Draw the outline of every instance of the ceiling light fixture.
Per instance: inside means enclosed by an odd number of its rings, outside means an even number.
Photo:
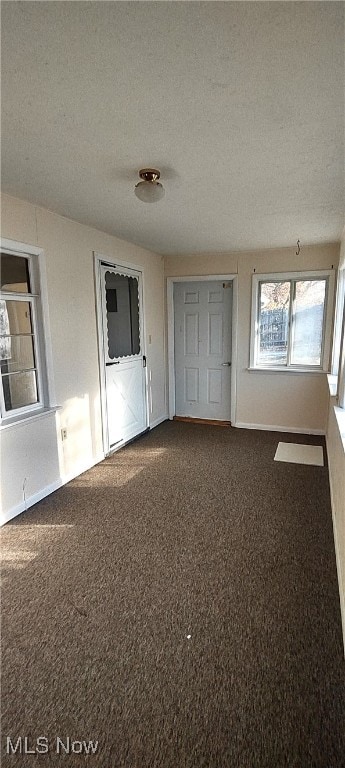
[[[163,198],[165,194],[164,188],[158,180],[160,177],[160,171],[155,169],[143,169],[139,171],[139,175],[142,180],[135,185],[135,194],[141,202],[150,203],[157,202]]]

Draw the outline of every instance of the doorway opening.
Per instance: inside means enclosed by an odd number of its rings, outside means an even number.
[[[105,456],[147,431],[148,423],[146,368],[146,357],[144,351],[142,271],[125,265],[113,264],[96,255],[97,316],[98,320],[103,439]]]
[[[237,275],[215,275],[217,276],[168,278],[168,347],[169,369],[169,418],[215,423],[224,426],[235,423],[237,338],[236,329],[237,305]]]

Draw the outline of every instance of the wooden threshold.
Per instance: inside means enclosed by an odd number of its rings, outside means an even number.
[[[184,422],[199,424],[218,426],[225,427],[231,427],[231,421],[219,420],[205,419],[189,417],[181,416],[173,416],[173,420]]]

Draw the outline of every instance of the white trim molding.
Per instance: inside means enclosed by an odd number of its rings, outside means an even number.
[[[0,245],[1,249],[12,251],[14,255],[23,255],[27,254],[39,256],[43,253],[43,248],[31,244],[0,237]]]
[[[36,320],[35,321],[36,352],[39,362],[39,377],[40,403],[17,411],[18,423],[27,415],[51,408],[58,407],[55,390],[53,358],[51,340],[46,263],[44,249],[32,244],[0,237],[0,248],[6,252],[28,258],[31,264],[31,278],[33,282]],[[16,414],[10,413],[4,415],[3,426],[7,423],[11,424],[15,419]],[[21,300],[25,300],[25,293]]]
[[[64,485],[64,483],[60,477],[59,479],[48,485],[31,495],[28,499],[24,500],[14,507],[0,514],[0,526],[5,524],[20,514],[28,510],[32,506]]]
[[[8,430],[12,428],[17,428],[21,426],[25,426],[29,422],[42,419],[54,414],[58,411],[61,410],[62,406],[53,406],[55,407],[46,408],[29,413],[24,415],[20,418],[14,418],[3,423],[0,426],[0,433]]]
[[[0,527],[8,522],[20,514],[26,511],[41,500],[86,472],[104,460],[105,456],[106,455],[102,454],[94,460],[87,462],[75,472],[61,476],[52,483],[39,490],[18,504],[7,511],[0,514]]]
[[[333,463],[334,451],[332,442],[327,431],[326,438],[326,444],[328,460],[328,467],[332,516],[333,533],[336,561],[337,574],[339,593],[342,626],[344,651],[345,656],[345,592],[344,588],[345,580],[345,575],[343,571],[345,563],[342,563],[341,554],[341,550],[338,532],[342,527],[341,515],[343,514],[341,507],[339,510],[339,497],[342,498],[336,486],[341,482],[341,473],[336,463]],[[345,453],[345,411],[334,406],[334,398],[330,397],[330,416],[333,409],[336,422],[336,427],[339,431],[339,438]]]
[[[278,425],[271,425],[248,423],[237,422],[231,425],[236,428],[245,429],[258,430],[279,432],[284,433],[303,434],[310,435],[314,435],[325,436],[325,430],[295,427],[289,427]]]

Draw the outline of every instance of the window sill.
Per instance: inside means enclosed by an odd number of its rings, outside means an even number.
[[[330,399],[330,408],[333,408],[339,432],[340,438],[342,442],[343,449],[345,455],[345,409],[335,405],[337,392],[338,378],[336,375],[330,374],[327,376],[329,389]]]
[[[3,421],[0,425],[0,431],[23,425],[25,425],[29,422],[36,420],[41,419],[56,413],[57,410],[61,409],[62,406],[56,406],[48,408],[43,408],[33,412],[31,412],[21,416],[10,417]]]
[[[330,397],[335,397],[337,393],[337,388],[338,378],[336,375],[332,374],[328,374],[327,377],[329,389]]]
[[[289,374],[319,374],[328,375],[326,370],[318,369],[295,367],[297,368],[277,367],[254,366],[250,366],[246,369],[250,372],[280,373]]]

